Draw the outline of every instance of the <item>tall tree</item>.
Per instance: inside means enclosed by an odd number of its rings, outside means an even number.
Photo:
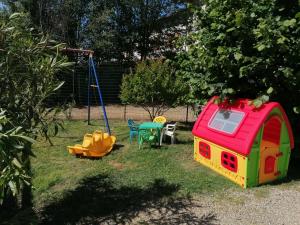
[[[17,12],[22,11],[29,12],[32,21],[39,29],[45,33],[48,33],[51,37],[68,44],[69,46],[73,47],[80,46],[81,42],[81,31],[84,24],[85,14],[87,10],[87,5],[89,1],[81,0],[68,0],[64,1],[54,0],[5,0],[6,4],[8,5],[12,12]]]
[[[160,60],[146,60],[138,63],[135,71],[125,76],[124,76],[121,88],[121,93],[120,98],[124,104],[132,104],[140,106],[149,113],[150,120],[153,120],[157,115],[161,115],[171,108],[179,105],[182,101],[187,91],[186,88],[187,88],[182,82],[180,78],[176,76],[175,71],[168,63]]]
[[[148,57],[159,56],[163,55],[167,52],[171,52],[174,48],[173,38],[182,30],[187,23],[188,14],[185,3],[175,0],[117,0],[113,1],[109,0],[68,0],[64,1],[56,0],[6,0],[13,12],[23,10],[30,12],[32,20],[41,30],[57,40],[67,43],[71,47],[77,47],[90,48],[94,49],[99,60],[116,60],[121,61],[125,60],[130,61],[139,58],[144,59]]]
[[[203,6],[194,8],[194,24],[193,31],[181,43],[188,49],[178,54],[177,61],[180,68],[179,73],[185,77],[190,86],[195,99],[205,99],[212,95],[219,95],[232,98],[243,97],[256,99],[253,103],[258,107],[265,101],[271,99],[282,103],[291,116],[294,107],[300,104],[299,100],[300,88],[300,16],[300,1],[262,0],[258,1],[248,0],[231,0],[223,1],[211,0],[203,2]]]
[[[95,1],[91,3],[93,9],[91,13],[90,21],[87,25],[87,35],[91,40],[91,46],[95,46],[99,54],[107,52],[107,49],[112,49],[111,55],[107,54],[108,58],[120,60],[128,59],[131,60],[138,56],[142,60],[148,57],[162,55],[162,46],[167,45],[171,49],[169,43],[172,37],[175,37],[179,28],[175,29],[173,28],[182,24],[181,29],[186,25],[188,16],[185,4],[177,1],[169,0],[128,0],[106,1]]]

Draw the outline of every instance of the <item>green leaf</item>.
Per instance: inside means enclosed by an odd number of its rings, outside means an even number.
[[[208,95],[212,95],[215,91],[215,90],[212,86],[208,91]]]
[[[234,57],[238,62],[242,57],[243,55],[239,53],[235,53],[234,56]]]
[[[53,92],[57,91],[59,89],[63,86],[65,82],[63,82],[65,81],[61,82],[58,86],[53,89]]]
[[[263,44],[259,44],[261,45],[257,45],[259,46],[257,47],[258,51],[262,51],[267,47]]]
[[[294,26],[296,23],[297,22],[296,19],[292,18],[294,19],[288,20],[284,20],[283,22],[283,26],[287,27],[292,26]]]
[[[278,38],[277,40],[277,44],[284,44],[284,43],[286,39],[286,38],[282,36],[283,37]]]
[[[10,15],[9,19],[14,19],[21,16],[21,13],[12,13],[14,14]]]
[[[300,114],[300,106],[296,106],[298,107],[294,107],[293,110],[296,114]]]
[[[22,166],[18,160],[19,159],[14,158],[12,161],[13,164],[19,168],[22,168]]]
[[[61,68],[66,68],[74,65],[76,63],[72,62],[63,62],[65,63],[60,63],[59,66]]]
[[[14,27],[9,27],[5,29],[4,28],[4,32],[8,32],[14,30],[16,28]]]
[[[269,94],[273,93],[273,87],[269,87],[267,91],[267,94]]]
[[[35,141],[35,140],[29,137],[22,135],[11,135],[12,137],[16,137],[27,141],[31,143],[34,143]]]
[[[228,88],[227,91],[228,94],[233,94],[235,92],[234,89],[230,88]]]
[[[220,45],[217,49],[218,54],[222,54],[224,52],[225,48],[221,46]]]
[[[252,104],[257,108],[261,107],[263,103],[262,100],[258,99],[254,99],[256,100],[253,100]]]
[[[261,98],[262,102],[264,103],[269,101],[269,96],[266,95],[262,95]]]
[[[227,33],[228,31],[228,33],[233,31],[237,28],[234,27],[232,27],[226,30]]]
[[[10,190],[11,190],[13,195],[15,196],[18,192],[18,190],[16,186],[16,183],[12,181],[9,181],[8,184],[9,188],[10,186]]]

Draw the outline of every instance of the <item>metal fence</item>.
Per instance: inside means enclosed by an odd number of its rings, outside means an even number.
[[[136,106],[126,105],[115,104],[113,105],[106,105],[106,109],[109,119],[114,119],[123,120],[132,119],[140,121],[150,120],[149,114],[141,107]],[[194,122],[196,120],[196,116],[194,115],[193,111],[190,107],[184,106],[172,108],[165,113],[164,114],[168,121]],[[70,110],[66,116],[70,119],[79,119],[86,120],[88,116],[88,110],[86,106],[84,107],[78,107],[70,108]],[[103,119],[103,115],[102,110],[99,106],[92,106],[91,109],[91,119]]]
[[[64,84],[57,94],[49,99],[49,104],[57,103],[61,103],[72,102],[77,106],[83,106],[87,105],[88,97],[88,64],[84,65],[79,65],[75,66],[72,70],[61,74],[59,76],[60,79],[65,82]],[[106,104],[120,104],[121,102],[119,96],[120,90],[120,86],[122,81],[123,75],[129,71],[132,65],[126,64],[110,63],[108,64],[102,64],[97,66],[98,77],[103,97],[103,99]],[[97,85],[92,83],[91,100],[91,105],[99,105],[97,90],[95,87]]]
[[[106,64],[102,64],[97,66],[98,77],[102,93],[108,116],[111,119],[121,119],[126,120],[129,118],[136,120],[146,120],[150,118],[148,114],[142,107],[127,105],[122,105],[119,97],[120,91],[120,87],[122,80],[124,74],[129,72],[134,65],[114,63],[108,63]],[[66,103],[70,105],[69,111],[64,115],[68,118],[75,119],[87,119],[88,111],[87,107],[88,95],[88,64],[84,65],[78,65],[73,68],[73,70],[59,75],[60,79],[66,81],[59,92],[48,100],[49,105],[66,104]],[[191,122],[196,120],[192,109],[186,106],[169,109],[164,115],[168,118],[169,121],[180,121]],[[96,88],[92,88],[91,95],[91,119],[102,119],[103,117]],[[92,84],[93,87],[96,84]]]

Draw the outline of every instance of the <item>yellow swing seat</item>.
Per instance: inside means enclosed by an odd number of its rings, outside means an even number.
[[[84,137],[82,145],[78,144],[77,144],[73,146],[69,146],[67,147],[70,154],[71,154],[79,156],[94,157],[101,157],[107,154],[112,150],[114,145],[116,141],[116,137],[108,134],[109,133],[104,133],[101,131],[96,131],[92,134],[85,134]]]

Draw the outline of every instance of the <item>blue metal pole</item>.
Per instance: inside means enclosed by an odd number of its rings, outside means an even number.
[[[90,125],[90,96],[91,80],[91,63],[90,58],[89,56],[88,65],[89,69],[88,86],[88,125]]]
[[[92,70],[93,68],[94,76],[96,81],[98,93],[99,94],[100,102],[101,103],[104,116],[105,123],[108,134],[111,135],[111,133],[109,125],[107,116],[105,106],[103,102],[103,100],[100,87],[98,80],[98,78],[94,62],[91,54],[89,57],[91,62]]]

